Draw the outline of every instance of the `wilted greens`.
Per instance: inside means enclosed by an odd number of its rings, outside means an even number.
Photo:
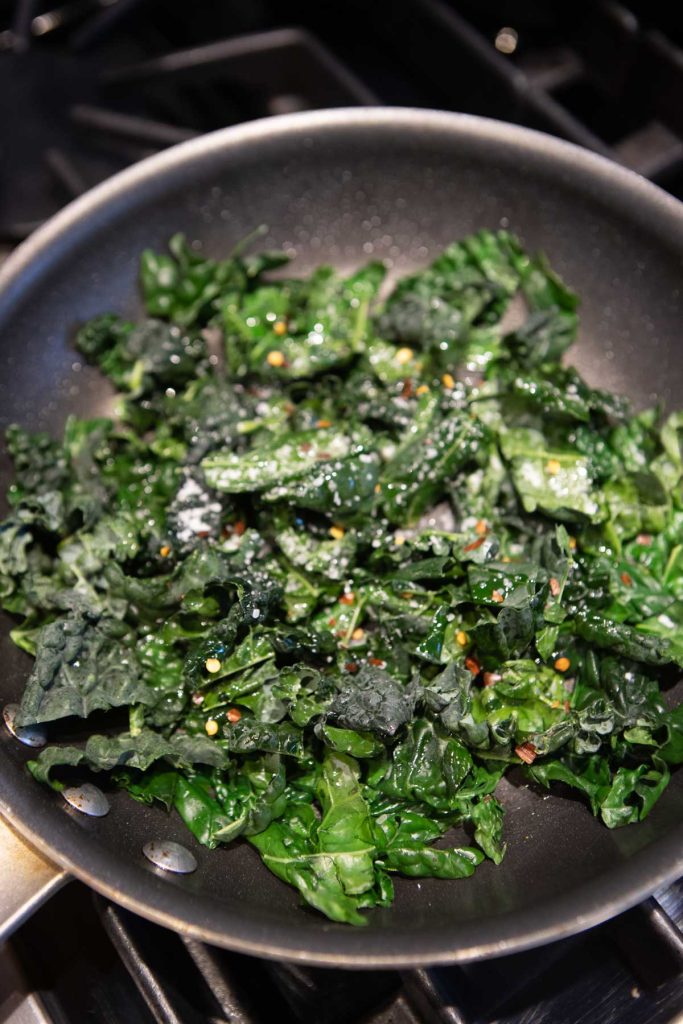
[[[683,414],[633,413],[626,401],[591,387],[561,361],[577,330],[577,299],[541,258],[528,256],[511,234],[483,232],[448,247],[431,266],[399,281],[387,299],[379,298],[385,268],[374,262],[347,277],[326,266],[301,279],[268,275],[287,261],[278,253],[210,260],[176,236],[168,254],[143,253],[141,279],[147,318],[134,324],[108,312],[81,327],[75,345],[121,392],[117,419],[68,420],[61,441],[11,426],[6,441],[15,466],[10,514],[0,526],[0,600],[17,621],[12,638],[35,659],[16,724],[49,723],[54,742],[30,766],[35,777],[59,789],[67,778],[90,771],[142,801],[176,809],[199,841],[209,847],[246,837],[266,866],[332,920],[363,924],[363,909],[392,902],[392,873],[453,879],[470,876],[485,856],[499,863],[505,852],[503,809],[495,794],[503,774],[516,765],[542,787],[573,786],[609,828],[644,819],[683,757],[683,708],[668,709],[664,695],[683,661]],[[451,826],[464,826],[467,846],[448,839]]]

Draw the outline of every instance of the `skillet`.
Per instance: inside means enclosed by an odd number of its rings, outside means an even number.
[[[221,256],[259,224],[269,225],[262,244],[292,250],[295,274],[326,260],[345,268],[372,257],[387,259],[396,274],[425,263],[450,241],[483,227],[510,227],[530,249],[541,248],[582,299],[582,330],[572,359],[591,384],[626,392],[639,407],[657,400],[674,406],[683,392],[683,358],[681,354],[683,206],[634,174],[574,146],[519,127],[462,115],[399,109],[365,108],[290,115],[219,131],[164,152],[111,179],[71,205],[15,252],[0,273],[0,429],[15,420],[32,429],[60,430],[67,414],[102,415],[110,411],[111,392],[96,372],[80,366],[69,342],[76,324],[106,310],[137,314],[137,257],[145,246],[161,248],[177,230],[202,243],[208,255]],[[571,934],[616,914],[683,873],[683,771],[677,775],[644,824],[608,831],[577,801],[505,781],[500,796],[506,807],[508,853],[501,867],[483,864],[472,879],[452,882],[398,880],[395,905],[373,913],[364,930],[334,924],[299,904],[296,893],[270,875],[246,843],[211,851],[196,845],[179,820],[113,792],[108,817],[85,817],[31,779],[23,766],[32,753],[4,731],[0,739],[0,812],[38,854],[8,832],[0,844],[6,858],[0,901],[6,931],[69,874],[121,904],[182,933],[247,953],[325,965],[371,967],[462,961],[518,950]],[[140,851],[150,839],[173,839],[191,849],[200,864],[195,874],[180,876],[153,870]],[[19,697],[30,661],[8,641],[9,619],[2,620],[0,698],[3,706]],[[4,492],[11,476],[6,454],[0,458],[0,486]]]

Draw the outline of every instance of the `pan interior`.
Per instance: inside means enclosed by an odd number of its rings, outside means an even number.
[[[324,261],[348,268],[372,257],[387,260],[394,274],[424,264],[449,242],[479,228],[510,227],[531,249],[540,248],[581,297],[582,336],[571,358],[592,384],[627,393],[639,407],[658,401],[674,405],[683,391],[683,361],[680,357],[682,216],[653,190],[604,167],[531,133],[448,116],[396,112],[373,119],[373,111],[279,119],[249,131],[233,131],[187,146],[114,183],[67,217],[47,248],[38,241],[24,272],[0,296],[0,372],[3,383],[0,428],[15,420],[30,428],[59,431],[68,412],[97,416],[111,410],[111,393],[97,373],[82,365],[69,344],[75,324],[109,309],[133,315],[140,311],[136,290],[137,257],[146,246],[161,247],[179,230],[218,257],[261,223],[268,227],[259,244],[289,250],[297,273]],[[0,799],[17,823],[100,888],[138,909],[230,945],[321,962],[414,962],[469,956],[526,944],[608,915],[673,873],[683,814],[681,772],[645,824],[612,832],[596,823],[580,801],[538,793],[513,777],[503,785],[509,853],[500,868],[487,863],[468,881],[398,881],[395,906],[373,913],[365,930],[336,926],[300,906],[296,894],[269,874],[246,844],[208,852],[194,843],[179,820],[115,794],[110,816],[89,820],[66,811],[59,797],[40,788],[20,769],[28,754],[4,735],[0,744]],[[176,880],[153,873],[142,859],[141,846],[153,837],[173,838],[192,848],[200,866],[196,874]],[[3,704],[18,697],[30,663],[8,640],[8,619],[2,621],[0,694]],[[0,466],[0,487],[6,488],[9,470],[4,454]]]

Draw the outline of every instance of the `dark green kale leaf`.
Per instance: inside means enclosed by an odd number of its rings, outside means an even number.
[[[177,234],[169,242],[170,255],[147,250],[142,254],[140,272],[144,301],[150,316],[158,316],[185,327],[206,323],[210,318],[220,297],[226,293],[239,293],[245,289],[266,270],[274,269],[287,262],[287,257],[280,253],[265,253],[255,257],[251,256],[243,257],[236,250],[231,258],[216,261],[204,256],[189,245],[183,235]]]
[[[631,626],[608,619],[595,612],[584,610],[578,612],[573,624],[575,630],[580,637],[600,648],[612,649],[622,656],[647,664],[660,665],[679,660],[680,656],[668,639],[643,632]]]
[[[141,703],[154,703],[155,695],[140,678],[140,669],[134,648],[126,644],[119,623],[80,611],[50,623],[43,628],[38,639],[35,666],[27,682],[17,718],[18,725],[28,725],[51,721],[74,715],[85,718],[93,711]]]
[[[328,718],[332,724],[356,731],[375,733],[381,738],[388,738],[396,734],[399,728],[411,719],[419,691],[413,683],[405,684],[398,681],[382,669],[364,664],[357,673],[341,677],[338,682],[339,690],[328,709]]]

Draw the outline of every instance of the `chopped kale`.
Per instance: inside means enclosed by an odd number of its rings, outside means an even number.
[[[505,853],[505,813],[495,789],[511,764],[543,787],[572,786],[608,828],[643,820],[683,759],[683,711],[662,694],[683,659],[683,414],[631,413],[627,401],[589,386],[561,360],[577,332],[577,299],[541,257],[528,256],[511,234],[483,231],[450,246],[431,265],[404,278],[382,299],[383,266],[372,263],[347,276],[322,266],[305,279],[267,277],[287,260],[279,253],[248,256],[240,245],[226,259],[212,259],[177,235],[166,253],[144,252],[140,271],[146,318],[135,324],[108,312],[81,327],[75,345],[121,392],[118,420],[69,418],[61,440],[10,426],[6,445],[15,468],[7,518],[0,524],[0,603],[17,621],[10,635],[35,661],[18,711],[18,725],[51,723],[53,742],[28,766],[37,780],[60,789],[73,771],[99,773],[140,801],[176,811],[199,842],[210,848],[245,837],[270,869],[331,920],[363,925],[366,910],[392,902],[392,875],[466,879],[485,856],[499,864]],[[506,330],[504,315],[512,301],[526,310],[515,330]],[[473,846],[448,843],[450,827],[467,827]]]

